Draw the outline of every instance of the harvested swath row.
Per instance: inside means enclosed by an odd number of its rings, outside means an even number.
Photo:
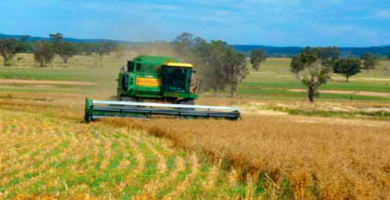
[[[29,181],[31,185],[42,178],[42,177],[47,176],[47,173],[51,173],[51,168],[55,168],[64,160],[68,159],[69,155],[76,154],[82,154],[82,151],[78,151],[80,146],[84,146],[88,144],[75,138],[69,137],[65,141],[61,141],[61,144],[58,145],[55,143],[50,144],[54,147],[52,151],[46,152],[42,154],[39,150],[43,146],[40,144],[31,149],[38,149],[38,154],[30,160],[31,163],[24,166],[26,169],[18,169],[18,172],[23,174],[13,177],[11,186],[16,188],[20,188],[19,183],[24,180],[23,184],[27,184]],[[47,133],[49,134],[42,133],[40,139],[46,139],[57,134]],[[20,168],[17,164],[16,168]],[[74,156],[77,158],[78,155]],[[46,169],[50,169],[49,171]]]
[[[158,184],[154,184],[155,191],[161,191],[157,194],[153,191],[152,194],[137,196],[140,200],[146,197],[151,198],[159,198],[170,199],[179,197],[183,199],[205,198],[209,199],[218,198],[228,199],[232,197],[254,199],[260,198],[265,194],[256,192],[255,191],[256,186],[254,178],[247,176],[250,178],[247,183],[241,181],[236,172],[227,170],[218,170],[221,166],[221,161],[216,165],[212,165],[208,159],[203,159],[201,164],[196,158],[196,154],[191,154],[190,160],[186,159],[185,161],[180,157],[178,157],[176,162],[177,170],[171,173],[170,177],[167,179],[158,180]],[[137,123],[133,123],[133,121],[121,120],[106,120],[101,122],[116,127],[126,127],[130,130],[140,130],[144,132],[145,128]],[[152,128],[153,133],[160,130]],[[238,183],[236,184],[229,184],[229,181]],[[205,158],[203,153],[201,153],[201,157]],[[233,176],[230,174],[237,174]]]
[[[134,129],[114,128],[101,123],[93,123],[88,125],[62,118],[58,118],[54,115],[48,115],[43,112],[17,111],[0,108],[0,113],[4,113],[8,116],[0,115],[1,130],[8,130],[1,132],[0,136],[7,140],[7,150],[0,150],[0,155],[6,155],[5,160],[7,171],[2,171],[0,182],[0,199],[18,198],[85,199],[91,198],[104,199],[168,199],[172,198],[179,199],[250,197],[244,193],[238,192],[236,186],[227,184],[228,177],[227,172],[217,169],[220,167],[211,165],[209,161],[195,153],[191,153],[173,148],[171,142],[148,135],[144,130]]]
[[[141,150],[137,147],[144,141],[150,141],[140,134],[135,137],[131,137],[127,134],[119,133],[115,135],[113,131],[118,132],[118,130],[109,129],[99,126],[94,128],[99,129],[99,133],[89,131],[91,135],[71,134],[76,129],[84,129],[84,127],[75,127],[69,126],[69,130],[64,126],[59,128],[57,124],[41,124],[41,129],[34,130],[34,137],[28,137],[28,134],[19,135],[21,131],[29,130],[21,127],[31,119],[27,116],[19,115],[15,116],[12,112],[8,112],[7,115],[17,117],[21,122],[11,125],[8,120],[3,122],[13,128],[6,132],[1,132],[6,134],[9,139],[7,147],[14,148],[13,145],[21,146],[25,149],[41,149],[36,155],[40,159],[32,158],[32,162],[38,164],[33,168],[29,168],[31,163],[15,157],[9,156],[10,162],[15,164],[16,168],[12,166],[11,173],[1,175],[7,179],[13,179],[6,184],[1,184],[1,196],[11,198],[18,192],[18,196],[31,197],[28,193],[43,195],[48,195],[54,197],[71,197],[81,193],[94,193],[90,191],[91,186],[86,186],[85,184],[71,185],[71,178],[65,176],[76,176],[75,172],[81,175],[75,181],[83,181],[78,179],[84,174],[94,170],[96,175],[101,174],[117,162],[119,163],[118,171],[122,172],[127,170],[128,174],[134,173],[132,168],[128,166],[137,163],[137,169],[133,176],[144,177],[139,174],[144,172],[146,163],[145,155],[152,157],[160,158],[160,166],[163,166],[160,156],[155,156],[151,154],[158,154],[156,149],[148,150],[148,144]],[[97,184],[97,189],[102,191],[112,197],[120,197],[126,194],[114,194],[118,191],[116,187],[106,186],[112,179],[108,179],[102,184]],[[121,153],[126,152],[121,159],[113,160],[121,155],[113,153],[111,147],[115,146],[114,143],[121,148]],[[46,155],[54,150],[56,150],[56,155],[55,159],[49,159]],[[30,144],[20,143],[23,138],[30,140]],[[125,143],[115,137],[121,134],[124,141],[131,141]],[[149,165],[153,165],[155,160],[149,160]],[[54,133],[53,129],[60,131],[59,135]],[[63,145],[64,149],[58,149],[58,145]],[[25,194],[26,188],[33,188]],[[60,139],[69,141],[67,145]],[[55,142],[49,138],[54,138],[59,141]],[[52,130],[45,129],[53,126]],[[131,148],[124,151],[123,148]],[[88,158],[90,154],[94,158]],[[130,187],[134,184],[130,181]],[[56,190],[56,192],[50,192],[50,190]],[[132,153],[136,157],[131,157]],[[9,175],[14,175],[11,177],[6,177]],[[16,155],[12,150],[11,153]],[[98,169],[94,169],[96,165]]]
[[[387,198],[390,194],[390,162],[388,158],[390,154],[390,137],[389,133],[390,125],[384,122],[377,122],[365,120],[344,120],[338,119],[332,123],[328,120],[317,118],[282,116],[248,116],[242,121],[236,122],[208,120],[171,120],[161,119],[148,121],[142,120],[116,120],[108,120],[103,123],[118,126],[126,126],[137,129],[143,129],[154,135],[172,140],[177,146],[192,150],[201,150],[217,161],[224,157],[237,173],[240,180],[246,181],[249,191],[250,179],[255,179],[257,186],[256,192],[286,198],[321,198],[326,199],[349,198]],[[231,176],[235,177],[233,171]],[[222,185],[218,185],[219,190]]]
[[[61,136],[54,134],[49,134],[48,137],[43,138],[42,136],[36,133],[27,134],[15,133],[17,134],[7,133],[3,133],[3,135],[7,135],[6,144],[1,146],[4,147],[4,151],[2,151],[0,156],[2,161],[0,164],[0,169],[11,165],[16,161],[19,165],[18,167],[22,169],[26,166],[30,165],[28,157],[35,157],[41,154],[46,154],[56,149],[62,141]],[[37,145],[41,146],[39,149],[31,153],[27,152]],[[45,140],[36,140],[37,137],[44,139]],[[8,171],[8,169],[5,169],[4,173]]]

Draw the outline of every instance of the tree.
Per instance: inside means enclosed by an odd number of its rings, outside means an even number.
[[[326,84],[328,80],[330,77],[331,68],[328,66],[322,65],[322,63],[318,56],[316,54],[309,52],[302,52],[301,54],[297,56],[297,63],[301,63],[304,68],[304,72],[305,72],[303,80],[302,78],[302,83],[308,88],[307,93],[310,102],[314,102],[315,97],[319,96],[318,88],[324,84]]]
[[[385,73],[388,77],[390,74],[390,64],[387,64],[385,67]],[[387,56],[387,58],[390,62],[390,52]]]
[[[55,56],[54,48],[52,43],[47,42],[43,41],[38,41],[40,42],[35,42],[34,47],[34,54],[35,62],[38,62],[40,65],[40,67],[44,67],[50,62],[52,62]]]
[[[117,58],[122,59],[124,57],[126,49],[126,46],[123,44],[118,44],[115,49],[115,53]]]
[[[102,43],[97,43],[95,46],[95,51],[99,57],[99,60],[102,61],[104,55],[110,55],[112,51],[113,52],[114,52],[117,46],[117,43],[110,41]]]
[[[51,40],[53,41],[53,46],[55,54],[59,55],[66,64],[70,58],[77,54],[78,50],[76,46],[68,42],[66,42],[62,39],[64,39],[64,35],[61,33],[57,33],[55,34],[51,34],[49,35]]]
[[[187,56],[190,54],[193,47],[194,39],[195,41],[194,36],[193,34],[184,32],[185,33],[183,33],[175,38],[173,42],[173,45],[177,52],[181,54],[182,55]]]
[[[332,47],[328,47],[322,48],[318,47],[316,48],[306,47],[302,52],[306,54],[313,54],[317,56],[321,62],[322,65],[327,66],[333,66],[335,61],[340,58],[341,53],[338,47],[334,46]]]
[[[301,73],[304,69],[304,65],[301,61],[300,56],[293,56],[292,59],[290,67],[290,71],[295,74],[296,78],[300,79],[300,71]]]
[[[193,52],[194,54],[196,66],[199,71],[200,76],[203,80],[204,85],[206,89],[210,89],[214,91],[215,97],[219,91],[224,89],[228,85],[228,81],[225,72],[225,64],[224,59],[227,43],[222,41],[212,41],[211,43],[207,43],[204,39],[204,41],[199,43]]]
[[[51,40],[52,40],[57,43],[59,43],[63,41],[63,34],[61,33],[57,33],[55,34],[51,34],[49,35]]]
[[[1,39],[0,42],[0,53],[4,60],[4,66],[8,65],[9,62],[12,62],[12,60],[16,54],[22,52],[24,49],[23,43],[20,42],[14,39]]]
[[[228,86],[230,86],[230,92],[232,97],[236,96],[237,89],[239,85],[248,73],[246,59],[245,55],[236,51],[225,42],[223,41],[211,41],[210,43],[200,37],[196,37],[189,33],[183,33],[172,42],[172,47],[179,56],[188,62],[193,62],[198,70],[198,72],[203,80],[204,85],[208,89],[213,90],[215,95],[219,92],[217,91],[224,89]]]
[[[34,42],[33,41],[29,41],[29,39],[32,37],[29,35],[23,35],[20,40],[21,44],[22,42],[23,48],[23,52],[28,53],[34,52],[33,51]]]
[[[206,42],[205,40],[199,37],[195,37],[193,34],[184,32],[185,33],[183,33],[177,37],[176,37],[172,43],[173,48],[177,54],[185,60],[189,62],[194,62],[196,59],[194,54],[200,44]]]
[[[77,54],[78,52],[78,51],[77,47],[72,44],[68,42],[62,42],[58,44],[56,52],[62,59],[65,62],[63,63],[67,63],[69,58],[70,58]]]
[[[252,65],[253,69],[255,69],[255,71],[258,71],[260,68],[261,64],[265,62],[267,58],[267,53],[264,51],[260,49],[253,50],[250,56],[250,61]]]
[[[195,68],[197,71],[196,76],[201,77],[203,86],[206,90],[211,89],[214,93],[214,95],[217,95],[218,91],[222,90],[228,85],[227,80],[224,73],[224,53],[227,47],[227,43],[222,41],[213,41],[210,43],[200,37],[196,37],[190,33],[183,33],[175,39],[172,43],[174,54],[179,56],[179,57],[187,62],[195,63]]]
[[[361,72],[361,67],[362,63],[361,63],[360,59],[354,58],[343,58],[336,61],[333,70],[334,68],[334,73],[341,74],[346,77],[346,82],[348,82],[350,77],[355,75]]]
[[[369,73],[371,69],[375,69],[377,65],[381,58],[381,56],[377,54],[374,54],[367,52],[360,57],[363,62],[364,67],[367,71],[367,73]]]
[[[230,93],[231,97],[235,97],[239,85],[247,75],[248,74],[248,70],[246,62],[246,58],[245,55],[239,52],[234,50],[232,47],[228,47],[228,48],[224,54],[225,69],[224,70],[226,78],[231,89],[230,88]]]

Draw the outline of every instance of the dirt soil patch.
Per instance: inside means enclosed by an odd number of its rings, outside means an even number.
[[[13,79],[0,79],[0,84],[31,84],[50,85],[86,85],[84,86],[97,85],[94,83],[87,82],[71,81],[55,81],[37,80],[31,80]]]
[[[342,94],[355,95],[364,96],[381,97],[390,97],[390,93],[373,92],[359,91],[348,91],[330,90],[320,90],[320,93],[333,94]],[[304,89],[291,89],[287,91],[294,92],[306,92],[306,90]]]

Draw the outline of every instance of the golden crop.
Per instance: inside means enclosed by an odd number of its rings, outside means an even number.
[[[217,160],[221,158],[228,159],[233,167],[231,176],[241,180],[248,181],[246,174],[254,175],[259,178],[272,180],[271,184],[267,181],[262,185],[267,188],[274,187],[278,190],[282,190],[286,181],[290,184],[296,199],[318,198],[327,199],[387,199],[390,195],[390,124],[386,122],[363,120],[350,120],[327,118],[258,115],[256,116],[244,116],[244,120],[234,122],[228,121],[206,120],[174,120],[170,119],[144,120],[110,120],[105,123],[144,129],[157,136],[171,139],[179,146],[192,150],[201,150]]]
[[[0,199],[173,199],[198,199],[202,198],[211,199],[229,199],[237,196],[255,199],[265,194],[246,195],[245,190],[252,191],[253,185],[227,185],[228,180],[232,179],[228,172],[223,171],[196,152],[191,153],[174,148],[169,140],[161,139],[148,135],[144,130],[117,128],[100,123],[86,124],[81,122],[80,113],[40,104],[24,104],[12,102],[1,102],[0,111]]]
[[[258,199],[387,199],[390,195],[390,147],[390,124],[385,121],[291,116],[279,113],[246,110],[241,121],[157,119],[149,120],[134,120],[124,119],[106,120],[86,125],[82,121],[83,105],[76,102],[83,102],[80,97],[62,95],[60,99],[53,102],[45,102],[22,99],[1,100],[0,113],[0,198],[34,199],[38,198],[65,199],[69,198],[84,199],[107,199],[111,198],[136,199]],[[252,106],[245,100],[217,99],[209,104],[220,105],[245,104]],[[58,98],[54,96],[47,95],[47,98]],[[65,107],[62,102],[68,102]],[[348,106],[346,103],[339,107]]]

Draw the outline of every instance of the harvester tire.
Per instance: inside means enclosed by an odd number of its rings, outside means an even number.
[[[128,83],[129,79],[128,81],[129,77],[126,75],[122,77],[122,88],[127,91],[128,89]]]
[[[133,102],[137,102],[137,100],[135,98],[131,97],[121,96],[120,99],[120,101]]]
[[[179,101],[176,103],[183,105],[195,105],[195,103],[193,99],[186,99],[184,100]],[[187,116],[182,116],[177,118],[186,119],[194,119],[197,117]],[[196,109],[191,108],[180,108],[180,110],[185,111],[192,111]]]
[[[186,100],[182,100],[178,102],[178,104],[185,105],[195,105],[195,103],[193,99],[184,99]]]

